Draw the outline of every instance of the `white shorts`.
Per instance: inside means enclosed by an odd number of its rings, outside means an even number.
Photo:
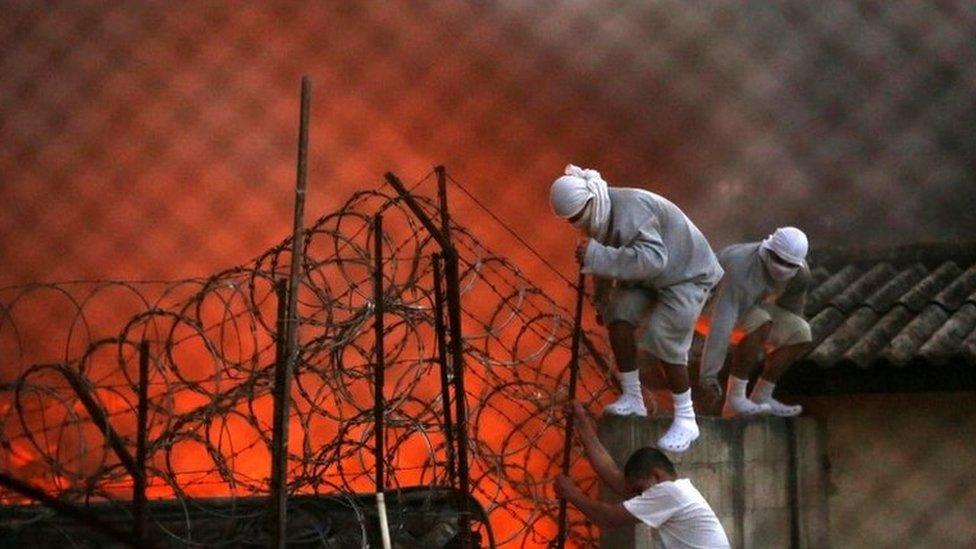
[[[751,333],[765,324],[771,322],[772,324],[766,344],[773,349],[793,345],[811,342],[812,338],[810,327],[807,321],[797,314],[782,308],[772,303],[762,303],[746,310],[740,318],[736,326],[746,334]]]
[[[642,331],[638,338],[638,347],[668,364],[686,365],[696,322],[713,285],[705,283],[690,282],[659,289],[650,288],[637,283],[625,283],[617,282],[611,291],[606,303],[599,311],[606,325],[616,321],[626,322],[636,327],[642,326]]]

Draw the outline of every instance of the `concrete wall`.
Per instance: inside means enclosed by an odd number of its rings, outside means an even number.
[[[821,420],[826,427],[826,449],[829,460],[829,485],[830,539],[834,547],[914,547],[939,548],[976,547],[976,392],[836,396],[803,399],[808,414]]]
[[[828,547],[826,493],[822,430],[813,419],[786,420],[779,418],[759,418],[734,420],[699,418],[702,435],[689,452],[672,456],[680,476],[690,478],[712,506],[725,528],[733,547]],[[670,418],[606,417],[600,421],[599,436],[616,461],[622,465],[636,448],[653,444],[670,424]],[[619,549],[626,547],[655,547],[652,529],[642,526],[634,528],[607,529],[601,532],[601,546]]]

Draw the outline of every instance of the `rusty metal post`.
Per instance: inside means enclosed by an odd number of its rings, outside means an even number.
[[[437,167],[439,189],[442,227],[437,226],[396,176],[389,171],[385,176],[387,181],[394,189],[441,247],[444,259],[446,286],[446,298],[448,313],[448,327],[450,335],[450,352],[452,361],[457,441],[457,453],[459,489],[465,495],[470,495],[470,479],[467,455],[467,425],[464,374],[463,342],[461,320],[460,279],[459,256],[451,241],[449,229],[446,192],[446,176],[443,167]],[[463,510],[460,514],[459,534],[461,546],[466,549],[472,545],[472,537],[469,526],[470,522],[467,511]]]
[[[585,290],[585,276],[581,271],[578,276],[576,300],[574,318],[574,324],[571,343],[571,356],[569,373],[570,377],[567,400],[571,404],[575,402],[577,381],[579,374],[579,349],[582,331],[582,313]],[[570,470],[572,450],[572,440],[574,432],[574,415],[570,410],[567,414],[563,452],[562,475],[568,475]],[[564,497],[559,499],[559,507],[558,524],[559,528],[556,545],[559,549],[563,549],[568,535],[567,502]]]
[[[375,214],[373,226],[374,234],[374,270],[373,274],[374,296],[374,330],[375,338],[374,393],[375,453],[376,466],[375,477],[376,493],[382,493],[385,487],[384,476],[384,400],[383,390],[385,380],[384,375],[385,361],[383,316],[384,312],[383,268],[382,245],[382,214]]]
[[[292,239],[292,251],[288,284],[284,356],[277,362],[275,370],[271,489],[272,497],[272,547],[284,549],[286,541],[288,429],[289,425],[291,380],[298,358],[298,333],[297,302],[298,286],[304,240],[303,220],[307,183],[308,134],[311,93],[311,81],[304,75],[301,82],[301,105],[299,129],[299,140]]]
[[[373,218],[374,254],[373,285],[374,291],[374,325],[375,343],[374,386],[374,433],[375,446],[374,450],[375,466],[375,485],[378,515],[383,549],[390,549],[391,545],[385,502],[385,446],[384,433],[385,427],[384,416],[385,406],[384,393],[385,377],[384,321],[385,303],[383,280],[383,238],[382,215],[378,213]]]
[[[93,422],[106,438],[119,460],[134,480],[139,474],[139,468],[126,447],[124,442],[111,425],[105,412],[92,395],[87,381],[79,374],[65,365],[57,365],[57,368],[65,378],[88,412]]]
[[[446,188],[446,173],[443,166],[437,166],[435,170],[438,180],[439,209],[442,222],[441,233],[448,246],[444,251],[448,320],[450,335],[451,367],[452,365],[455,402],[455,414],[457,429],[457,454],[459,489],[466,496],[470,494],[470,477],[467,453],[468,449],[468,438],[462,328],[461,321],[460,279],[459,255],[451,239],[450,222]],[[461,509],[459,526],[460,542],[462,548],[472,547],[472,539],[468,514],[466,509]]]
[[[456,487],[456,464],[452,415],[450,400],[450,384],[448,368],[448,352],[444,314],[443,277],[441,269],[441,255],[435,254],[432,259],[433,269],[434,299],[434,324],[437,343],[443,415],[443,429],[445,437],[445,441],[448,482],[449,486]]]
[[[138,474],[134,476],[133,498],[134,536],[137,540],[144,540],[146,535],[146,495],[147,479],[146,472],[148,421],[149,350],[149,344],[148,340],[142,340],[139,347],[139,393],[137,415],[136,465],[138,469]]]
[[[447,239],[450,240],[450,219],[447,196],[446,181],[446,171],[444,166],[440,165],[433,168],[437,177],[438,187],[438,195],[439,211],[441,219],[441,230]]]

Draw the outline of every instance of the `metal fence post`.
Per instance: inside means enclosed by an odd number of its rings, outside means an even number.
[[[272,454],[272,547],[283,549],[286,543],[287,501],[287,465],[291,378],[298,359],[298,335],[297,298],[299,273],[302,267],[300,259],[303,253],[303,219],[307,182],[308,133],[311,92],[311,82],[307,76],[303,76],[301,84],[301,103],[297,170],[290,270],[288,282],[285,340],[283,359],[276,363],[275,373]]]
[[[579,349],[582,330],[582,313],[585,290],[585,276],[581,271],[578,276],[576,300],[574,318],[574,326],[571,343],[570,379],[567,398],[570,405],[575,401],[577,381],[579,374]],[[574,432],[574,414],[568,410],[566,421],[563,453],[562,474],[568,475],[571,463],[572,447],[572,440]],[[559,549],[563,548],[568,535],[567,502],[565,498],[559,498],[559,507],[557,545]]]

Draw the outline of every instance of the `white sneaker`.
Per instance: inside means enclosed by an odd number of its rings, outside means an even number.
[[[734,397],[730,395],[726,399],[722,409],[722,417],[729,418],[771,413],[771,406],[764,403],[760,404],[743,397]]]
[[[775,399],[771,398],[761,405],[769,407],[769,414],[780,417],[795,417],[801,414],[803,409],[801,405],[791,405],[785,404]]]
[[[603,413],[606,414],[621,416],[635,415],[645,417],[647,416],[647,411],[642,396],[637,396],[630,394],[624,393],[614,402],[605,407]]]
[[[662,450],[677,453],[685,452],[695,440],[699,437],[700,433],[698,426],[694,419],[676,418],[673,422],[668,430],[657,442],[657,447]]]

